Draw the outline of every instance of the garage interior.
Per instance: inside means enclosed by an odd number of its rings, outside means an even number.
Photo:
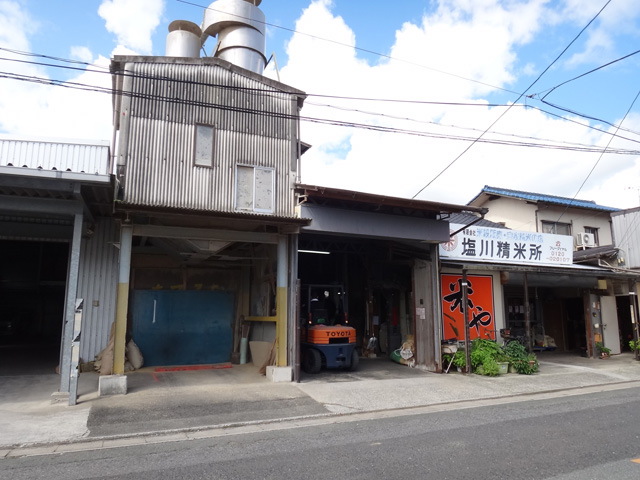
[[[69,250],[69,243],[37,241],[0,240],[0,313],[0,375],[16,374],[20,372],[39,373],[54,373],[59,362]]]

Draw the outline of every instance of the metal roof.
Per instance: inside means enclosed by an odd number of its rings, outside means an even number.
[[[577,208],[582,208],[586,209],[610,212],[616,212],[621,209],[599,205],[590,200],[583,200],[557,196],[521,191],[485,186],[480,193],[473,198],[467,205],[471,205],[483,195],[489,196],[494,195],[518,199],[533,202],[539,202]]]
[[[433,214],[471,212],[482,215],[487,212],[487,208],[452,204],[388,196],[322,186],[302,184],[295,184],[298,191],[309,201],[319,201],[339,207],[343,204],[353,207],[357,205],[363,208],[385,213],[399,213],[399,211],[406,215],[413,211],[429,212]]]

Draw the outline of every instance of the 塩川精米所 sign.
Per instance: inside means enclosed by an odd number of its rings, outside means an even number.
[[[469,261],[507,263],[527,265],[571,265],[573,261],[573,238],[570,236],[484,227],[470,226],[465,228],[450,238],[449,242],[440,244],[440,257]],[[451,223],[450,228],[451,232],[455,232],[464,226]]]

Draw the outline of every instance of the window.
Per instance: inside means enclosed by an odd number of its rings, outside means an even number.
[[[554,222],[542,221],[542,232],[547,233],[563,235],[571,235],[571,224],[565,223]]]
[[[584,226],[585,233],[590,234],[593,238],[594,242],[594,246],[598,246],[599,244],[598,232],[598,228]]]
[[[213,167],[214,131],[213,126],[207,125],[195,124],[194,153],[194,164],[197,166]]]
[[[236,209],[268,213],[274,212],[274,170],[270,168],[248,166],[244,165],[238,165],[236,169]]]

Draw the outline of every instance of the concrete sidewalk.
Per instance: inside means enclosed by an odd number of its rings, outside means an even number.
[[[396,364],[385,359],[362,359],[358,372],[327,372],[304,376],[301,383],[275,384],[258,375],[256,367],[249,364],[222,370],[208,370],[159,373],[149,368],[128,374],[129,392],[126,396],[97,397],[98,376],[92,373],[80,375],[78,405],[52,404],[50,394],[58,388],[58,375],[28,375],[0,378],[0,457],[37,453],[39,444],[48,452],[81,449],[144,437],[156,437],[161,433],[200,432],[206,430],[289,421],[442,405],[453,406],[476,400],[504,399],[520,395],[574,390],[605,385],[640,386],[640,367],[631,354],[614,356],[607,360],[595,360],[555,353],[543,353],[539,355],[540,373],[530,376],[510,374],[493,378],[455,373],[434,374]]]

